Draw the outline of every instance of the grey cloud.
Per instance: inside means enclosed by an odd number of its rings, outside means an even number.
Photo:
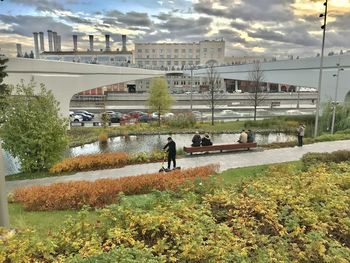
[[[94,23],[88,19],[83,18],[75,16],[67,15],[63,17],[60,18],[63,18],[65,20],[70,21],[74,23],[82,24],[91,25]]]
[[[117,10],[113,10],[106,13],[106,16],[110,18],[116,18],[118,22],[122,23],[129,26],[143,26],[147,27],[151,26],[152,23],[147,13],[131,12],[123,13]]]
[[[238,43],[245,44],[246,42],[246,40],[245,39],[240,37],[238,33],[230,29],[221,29],[223,30],[219,30],[218,37],[222,37],[226,40],[224,41],[228,41],[232,43]]]
[[[64,6],[62,5],[62,1],[56,0],[29,0],[31,1],[25,0],[12,0],[11,2],[24,5],[30,6],[34,6],[37,10],[42,11],[61,10],[65,10]]]
[[[230,24],[232,27],[238,30],[245,30],[249,28],[250,26],[250,25],[246,23],[242,23],[234,21],[233,20]]]

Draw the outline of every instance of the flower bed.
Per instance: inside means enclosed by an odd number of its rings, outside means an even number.
[[[143,194],[148,193],[153,190],[174,190],[180,185],[187,181],[192,181],[196,178],[206,178],[216,172],[218,166],[210,165],[191,169],[181,170],[175,170],[166,174],[162,173],[147,174],[143,175],[126,177],[115,179],[102,179],[92,182],[86,181],[82,181],[63,183],[58,183],[47,186],[36,186],[17,189],[14,193],[14,201],[22,204],[27,210],[51,210],[74,209],[79,209],[86,205],[93,207],[101,207],[116,202],[118,198],[118,194],[122,192],[126,195]]]

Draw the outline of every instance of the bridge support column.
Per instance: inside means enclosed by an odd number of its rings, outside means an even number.
[[[268,81],[266,86],[267,92],[270,92],[270,83]]]
[[[281,84],[278,84],[278,92],[281,92]]]
[[[238,87],[238,80],[235,80],[235,92],[237,92],[239,88]]]

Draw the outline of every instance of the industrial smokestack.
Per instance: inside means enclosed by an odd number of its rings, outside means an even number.
[[[105,51],[111,51],[110,44],[110,35],[107,35],[106,33],[105,38],[106,46]]]
[[[61,36],[59,35],[57,35],[57,51],[60,52],[61,52]]]
[[[53,44],[54,50],[53,48],[54,52],[55,52],[59,51],[57,49],[57,32],[52,32],[53,36]]]
[[[35,50],[34,57],[35,59],[39,59],[39,46],[38,37],[38,33],[36,32],[33,33],[34,37],[34,46]]]
[[[93,35],[89,35],[90,50],[90,51],[94,51],[94,36]]]
[[[23,57],[22,48],[21,44],[17,43],[16,45],[17,51],[17,57]]]
[[[122,35],[122,52],[123,52],[127,51],[126,44],[126,35]]]
[[[53,32],[50,30],[48,30],[48,37],[49,51],[52,52],[53,50]]]
[[[77,40],[78,35],[77,37],[77,35],[73,35],[73,51],[76,52],[78,51]]]
[[[39,32],[40,47],[40,51],[44,52],[45,51],[44,42],[44,33],[43,32]]]

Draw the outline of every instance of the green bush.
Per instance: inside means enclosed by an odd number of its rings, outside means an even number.
[[[137,248],[126,248],[123,246],[121,246],[107,253],[103,253],[97,256],[85,258],[78,256],[70,260],[67,260],[67,263],[94,263],[98,262],[109,263],[113,263],[117,262],[124,263],[157,263],[166,262],[165,257],[154,256],[151,250],[145,248],[141,249]]]
[[[190,113],[179,113],[172,117],[167,119],[165,122],[166,124],[167,125],[174,128],[190,128],[196,125],[196,119],[194,115]]]
[[[321,163],[338,163],[348,161],[350,161],[350,151],[343,150],[339,150],[331,153],[319,153],[311,152],[303,155],[302,159],[303,165],[305,169],[309,169],[310,167],[318,165]]]

